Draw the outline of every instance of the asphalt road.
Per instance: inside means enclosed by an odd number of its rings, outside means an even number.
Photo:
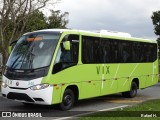
[[[124,98],[120,95],[122,94],[117,94],[99,97],[85,100],[78,101],[75,105],[74,108],[69,111],[61,111],[56,107],[58,106],[43,106],[38,105],[26,106],[21,103],[3,98],[0,93],[0,114],[5,111],[8,112],[23,113],[27,112],[32,113],[41,113],[42,117],[46,117],[48,116],[50,118],[44,118],[47,119],[54,119],[61,120],[74,117],[75,116],[77,116],[94,112],[98,111],[102,111],[111,110],[116,108],[120,108],[132,105],[138,104],[144,101],[154,99],[160,99],[160,83],[158,83],[158,84],[151,87],[147,88],[143,90],[139,90],[138,93],[137,97],[133,98]],[[12,118],[12,120],[14,119],[17,120],[17,118]],[[9,119],[7,118],[2,118],[5,119]]]

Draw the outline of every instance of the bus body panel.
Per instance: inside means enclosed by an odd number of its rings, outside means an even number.
[[[103,65],[99,64],[96,65],[92,64],[83,64],[74,66],[63,70],[55,74],[51,75],[50,80],[52,80],[52,83],[50,81],[50,84],[58,84],[56,85],[58,86],[54,87],[54,92],[52,98],[52,102],[53,104],[61,102],[63,94],[65,90],[68,86],[75,85],[78,87],[79,91],[79,99],[82,99],[94,97],[121,92],[129,91],[132,80],[136,78],[139,80],[139,88],[145,88],[145,87],[153,85],[157,83],[158,79],[157,74],[158,76],[157,67],[154,68],[156,72],[152,73],[153,69],[153,65],[152,63],[148,64],[140,64],[134,63],[136,64],[118,64],[120,65],[112,64],[107,64]],[[142,70],[140,75],[139,72],[142,68],[143,72]],[[110,66],[108,71],[107,66]],[[147,70],[150,69],[152,70]]]
[[[32,86],[41,84],[41,82],[43,78],[39,78],[32,80],[28,81],[20,80],[10,80],[4,76],[3,77],[3,81],[6,82],[8,86],[6,88],[2,88],[2,95],[6,95],[9,99],[13,99],[17,101],[24,102],[32,103],[34,102],[36,104],[43,104],[50,105],[52,104],[52,100],[53,86],[49,86],[48,88],[40,90],[31,90],[30,87],[32,87]],[[19,96],[18,97],[18,98],[15,97]]]

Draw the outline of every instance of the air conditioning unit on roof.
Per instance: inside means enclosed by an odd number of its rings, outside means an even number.
[[[100,32],[98,33],[105,35],[114,36],[123,37],[127,37],[131,38],[131,34],[123,32],[112,31],[106,30],[100,30]]]

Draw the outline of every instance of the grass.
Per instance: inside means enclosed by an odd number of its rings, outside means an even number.
[[[152,119],[156,120],[160,119],[160,118],[156,117],[158,118],[148,117],[149,118],[144,117],[141,117],[142,113],[144,115],[149,114],[147,115],[154,114],[155,114],[160,117],[160,99],[158,99],[156,100],[146,101],[146,102],[136,105],[137,106],[127,107],[122,109],[118,109],[114,111],[108,111],[100,112],[84,116],[79,118],[81,120],[98,120],[96,119],[105,120],[134,120],[154,120]]]

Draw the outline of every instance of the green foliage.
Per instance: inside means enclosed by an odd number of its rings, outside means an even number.
[[[153,12],[153,14],[151,18],[154,26],[154,33],[159,36],[157,39],[158,46],[160,52],[160,49],[160,11],[157,11]],[[160,53],[159,51],[159,59],[160,57]]]
[[[156,35],[159,35],[160,37],[160,11],[155,11],[157,12],[153,12],[153,14],[151,18],[152,18],[153,26],[154,24],[154,30],[156,31],[154,31]]]
[[[38,10],[34,12],[29,16],[29,17],[24,30],[23,33],[34,31],[42,29],[46,29],[61,28],[66,28],[66,26],[68,22],[67,17],[68,13],[67,12],[63,13],[62,14],[60,10],[55,11],[51,10],[51,15],[49,16],[48,17],[43,14],[44,13]]]
[[[55,10],[51,10],[51,16],[48,17],[48,28],[66,28],[66,25],[68,24],[67,15],[68,17],[68,12],[62,13],[62,15],[60,10],[54,11]]]
[[[29,17],[24,30],[23,32],[25,33],[26,32],[34,31],[47,28],[46,18],[42,12],[37,10],[38,11],[34,11]]]

